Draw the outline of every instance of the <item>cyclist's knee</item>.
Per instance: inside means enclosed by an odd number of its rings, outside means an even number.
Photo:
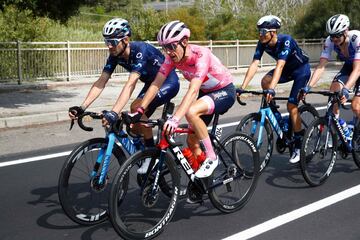
[[[130,110],[131,112],[135,112],[140,105],[142,100],[143,99],[136,98],[138,99],[136,99],[132,102],[130,106]]]
[[[268,89],[270,85],[272,78],[272,76],[268,75],[266,75],[262,78],[261,85],[263,89]]]
[[[354,112],[355,115],[356,113],[356,116],[360,116],[360,97],[354,97],[352,101],[352,104],[351,104],[353,112]]]
[[[287,109],[290,114],[294,114],[298,113],[298,108],[297,104],[290,102],[288,102],[287,105]]]
[[[330,91],[337,92],[335,91],[340,91],[342,87],[343,87],[341,83],[337,82],[332,82],[331,86],[330,87]]]

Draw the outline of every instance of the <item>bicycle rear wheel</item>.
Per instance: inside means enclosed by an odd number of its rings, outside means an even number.
[[[213,205],[219,210],[225,213],[230,213],[241,209],[251,197],[256,187],[260,170],[259,155],[255,142],[250,137],[245,134],[239,133],[234,133],[225,138],[220,144],[224,146],[217,153],[219,160],[219,164],[212,175],[208,180],[209,191],[208,195]]]
[[[300,154],[300,165],[302,174],[307,183],[311,186],[317,186],[323,184],[330,175],[334,165],[336,161],[337,149],[337,139],[336,134],[332,126],[328,126],[326,118],[322,117],[317,119],[310,124],[305,133]]]
[[[59,177],[58,186],[58,194],[60,203],[65,213],[70,219],[79,224],[86,225],[93,225],[105,221],[108,217],[107,211],[108,207],[108,198],[111,184],[116,172],[126,157],[123,151],[116,144],[114,146],[107,175],[103,184],[98,184],[99,174],[95,177],[91,178],[91,172],[93,171],[97,158],[98,154],[101,149],[106,149],[107,145],[107,140],[103,138],[96,138],[85,141],[74,149],[69,156],[63,166]]]
[[[149,148],[136,153],[126,160],[117,173],[111,191],[109,204],[110,218],[114,228],[119,235],[126,239],[150,239],[155,237],[161,233],[165,225],[170,222],[174,214],[178,199],[179,194],[180,178],[175,166],[173,157],[169,153],[165,153],[165,158],[161,167],[159,162],[161,149],[153,148]],[[151,161],[148,172],[139,179],[137,172],[141,162],[147,158],[151,158]],[[164,193],[160,184],[165,184],[171,190]],[[124,180],[127,185],[126,192],[122,191]],[[158,175],[156,175],[159,168],[162,168]]]
[[[267,119],[265,119],[264,130],[261,137],[261,142],[259,146],[256,147],[259,149],[260,163],[261,163],[260,168],[260,172],[268,165],[272,154],[274,142],[273,139],[273,134],[272,129]],[[250,113],[243,118],[237,127],[236,130],[243,133],[247,134],[254,139],[255,143],[257,143],[259,137],[259,133],[261,117],[261,113]]]

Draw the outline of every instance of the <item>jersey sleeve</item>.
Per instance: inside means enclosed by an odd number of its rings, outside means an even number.
[[[292,52],[291,47],[291,39],[290,37],[286,37],[283,42],[279,52],[278,53],[278,60],[283,60],[287,61]]]
[[[259,42],[258,41],[256,48],[253,58],[253,60],[260,60],[263,54],[264,50],[264,49],[263,45]]]
[[[114,57],[110,56],[109,56],[105,65],[103,69],[103,71],[109,73],[111,75],[115,69],[117,65],[116,59]]]
[[[321,53],[320,58],[329,59],[331,58],[331,53],[333,49],[333,44],[330,39],[330,35],[325,41],[322,52]]]
[[[169,74],[175,67],[174,63],[168,55],[166,55],[165,59],[161,66],[160,67],[159,72],[163,74],[163,75],[167,77]]]

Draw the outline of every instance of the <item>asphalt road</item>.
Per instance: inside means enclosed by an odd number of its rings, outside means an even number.
[[[179,204],[174,218],[157,239],[221,239],[229,237],[233,239],[245,239],[250,236],[259,239],[271,240],[276,239],[359,239],[360,208],[357,204],[359,200],[360,172],[353,162],[351,156],[344,160],[339,157],[331,176],[325,184],[316,188],[310,188],[303,179],[298,167],[288,163],[288,154],[280,155],[274,149],[274,155],[269,165],[261,176],[254,194],[248,204],[238,212],[226,215],[213,208],[210,202],[206,201],[203,206],[187,204],[184,200]],[[120,239],[109,222],[89,227],[80,226],[70,221],[64,214],[59,203],[57,193],[57,184],[59,172],[66,157],[62,156],[30,162],[18,163],[13,165],[0,167],[0,183],[1,188],[0,197],[0,238],[6,240],[49,239]],[[67,131],[68,122],[31,128],[14,129],[1,132],[0,163],[11,162],[15,160],[27,160],[31,157],[39,156],[70,151],[78,143],[96,135],[101,136],[102,132],[99,128],[93,134],[83,133],[76,128],[71,134]],[[235,109],[222,118],[222,123],[238,122],[239,116]],[[248,109],[241,114],[256,110],[254,105],[249,104]],[[229,127],[224,131],[232,131],[234,127]],[[258,101],[249,99],[257,104],[258,109]],[[350,116],[350,112],[346,112],[346,117]],[[342,192],[350,188],[348,192]]]

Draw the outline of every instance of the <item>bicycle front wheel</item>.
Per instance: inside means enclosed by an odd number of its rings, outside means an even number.
[[[108,207],[108,198],[110,191],[110,187],[112,180],[124,159],[126,158],[124,152],[116,144],[114,146],[106,178],[102,184],[99,184],[99,171],[95,177],[91,176],[100,150],[106,149],[107,145],[107,140],[103,138],[94,138],[84,142],[74,149],[69,156],[63,166],[59,177],[58,186],[58,194],[60,203],[66,215],[75,222],[82,225],[93,225],[105,221],[108,217],[107,211]],[[102,165],[98,167],[101,169]]]
[[[212,176],[208,179],[209,183],[209,197],[213,205],[219,210],[225,213],[230,213],[241,209],[251,197],[256,187],[260,170],[259,155],[255,142],[248,135],[240,133],[233,133],[221,141],[220,149],[217,153],[219,159],[219,163]]]
[[[336,161],[337,147],[337,139],[336,134],[332,126],[328,126],[326,118],[322,117],[317,119],[310,124],[305,133],[300,154],[300,165],[302,174],[307,183],[311,186],[317,186],[323,184],[330,175],[334,165]]]
[[[299,111],[298,109],[300,115],[302,127],[303,129],[307,129],[312,122],[317,118],[319,118],[319,114],[315,108],[313,106],[309,105],[303,105],[299,107]]]
[[[262,139],[257,147],[259,150],[260,161],[261,163],[260,168],[260,172],[268,165],[272,154],[274,142],[273,139],[273,133],[270,125],[267,119],[265,119],[264,130],[261,137],[259,134],[260,124],[261,118],[261,114],[257,113],[252,113],[245,116],[238,125],[236,130],[246,134],[253,138],[257,145],[258,138]]]
[[[154,148],[149,148],[136,153],[126,160],[117,173],[111,191],[109,204],[110,218],[114,228],[119,235],[126,239],[150,239],[155,237],[161,233],[165,225],[170,222],[174,213],[178,201],[180,182],[180,178],[174,164],[175,164],[173,157],[168,153],[164,153],[163,160],[160,160],[160,156],[161,150]],[[137,170],[143,161],[149,158],[151,159],[149,169],[146,174],[139,178]],[[122,191],[124,183],[127,183],[126,192]],[[164,193],[162,185],[165,185],[168,190]]]
[[[360,122],[358,119],[357,122],[355,126],[354,127],[353,137],[352,142],[352,148],[353,146],[352,153],[354,161],[358,168],[360,168]]]

